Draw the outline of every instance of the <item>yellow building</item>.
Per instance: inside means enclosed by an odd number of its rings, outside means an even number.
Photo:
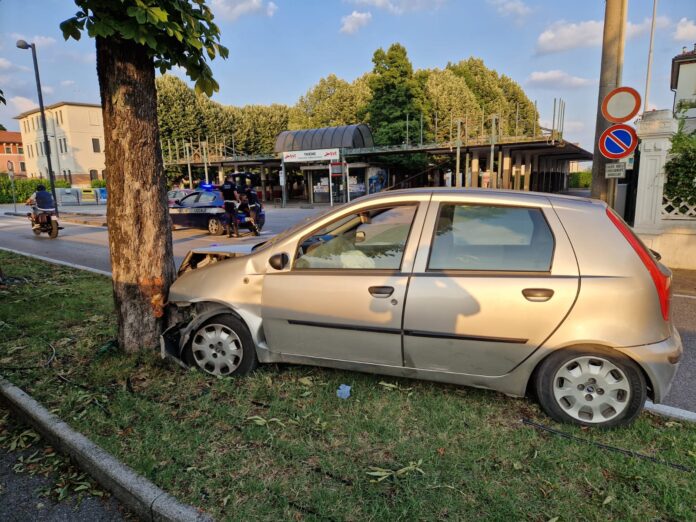
[[[27,176],[34,177],[48,178],[47,153],[51,154],[52,166],[56,179],[62,179],[71,183],[75,186],[89,186],[91,180],[105,178],[104,136],[101,105],[71,102],[59,102],[45,107],[50,152],[45,150],[40,111],[36,109],[25,112],[15,117],[19,122],[23,142]]]

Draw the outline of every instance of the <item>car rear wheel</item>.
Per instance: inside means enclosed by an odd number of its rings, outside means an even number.
[[[635,362],[618,352],[604,348],[595,347],[584,349],[559,350],[545,359],[537,371],[535,385],[538,400],[546,413],[557,421],[577,424],[586,426],[611,427],[628,424],[634,420],[642,410],[647,395],[646,382],[642,372]]]
[[[249,332],[243,322],[232,314],[220,314],[208,320],[195,331],[187,347],[186,359],[189,364],[194,364],[205,372],[215,376],[246,375],[254,369],[258,363],[253,341]]]
[[[217,218],[210,218],[208,222],[208,230],[211,235],[220,235],[224,233],[224,227],[221,221]]]

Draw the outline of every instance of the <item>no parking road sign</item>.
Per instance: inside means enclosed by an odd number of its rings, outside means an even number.
[[[635,149],[638,143],[638,138],[634,129],[628,125],[622,124],[618,124],[612,126],[603,132],[599,140],[599,148],[602,155],[609,159],[621,159],[631,154]]]

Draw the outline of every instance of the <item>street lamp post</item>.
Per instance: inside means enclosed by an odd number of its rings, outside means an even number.
[[[35,74],[41,118],[44,140],[44,147],[46,155],[49,178],[52,194],[54,201],[56,216],[59,216],[57,197],[55,187],[55,183],[51,160],[51,150],[48,137],[47,129],[47,125],[44,107],[40,80],[35,43],[30,44],[23,40],[18,40],[15,45],[22,50],[31,49]]]

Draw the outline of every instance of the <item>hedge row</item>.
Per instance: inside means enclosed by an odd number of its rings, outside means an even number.
[[[48,180],[36,178],[22,179],[15,178],[14,185],[15,187],[16,201],[21,204],[35,192],[38,185],[43,184],[48,188],[49,184]],[[12,187],[8,174],[0,174],[0,203],[12,203]],[[63,180],[56,180],[55,183],[56,188],[70,188],[70,184]]]
[[[569,179],[569,188],[588,188],[591,186],[592,176],[592,171],[580,171],[582,172],[571,173]]]

